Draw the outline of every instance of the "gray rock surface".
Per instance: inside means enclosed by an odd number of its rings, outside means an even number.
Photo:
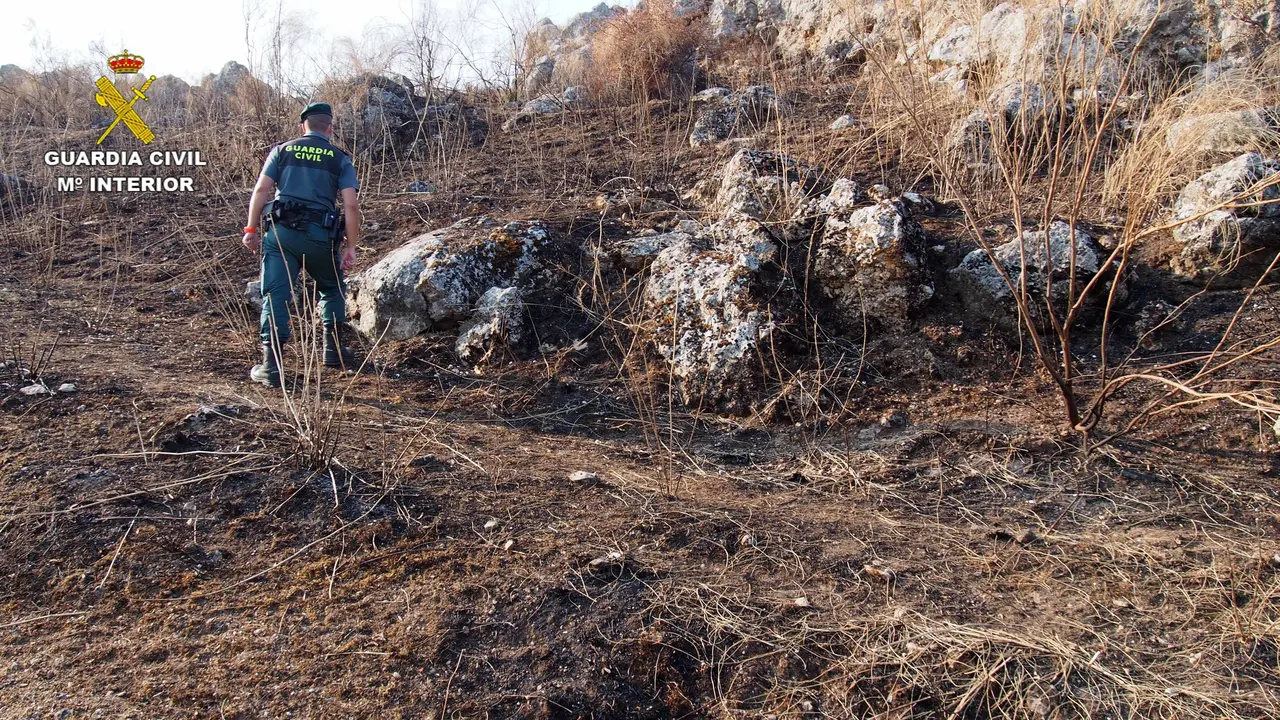
[[[819,172],[787,156],[744,148],[735,153],[722,171],[719,185],[711,205],[712,212],[718,217],[729,219],[777,220],[789,217],[811,197],[829,190],[830,184]]]
[[[228,61],[217,74],[212,74],[205,77],[202,86],[224,95],[233,93],[242,83],[255,81],[248,68],[235,61]]]
[[[823,209],[828,211],[814,265],[814,273],[825,295],[834,301],[841,324],[848,328],[862,328],[868,319],[873,326],[899,328],[906,325],[909,317],[933,296],[934,288],[926,270],[924,233],[910,217],[904,203],[891,200],[882,200],[873,205],[861,207],[855,205],[857,194],[850,192],[846,185],[840,184],[833,192],[837,197],[827,201]]]
[[[660,252],[653,263],[644,295],[646,311],[653,326],[651,340],[668,364],[670,372],[686,403],[730,411],[744,411],[760,378],[760,354],[776,327],[768,309],[768,295],[759,288],[760,271],[775,255],[777,247],[759,223],[749,220],[726,220],[709,227],[689,239],[675,243]]]
[[[708,107],[696,121],[690,136],[690,145],[696,147],[716,143],[738,135],[751,133],[756,131],[785,111],[785,105],[772,89],[764,86],[751,86],[740,92],[724,94],[705,92],[700,94],[699,101]]]
[[[544,55],[534,63],[533,67],[526,76],[522,86],[523,96],[529,98],[537,96],[551,81],[556,65],[556,57],[549,55]]]
[[[1073,233],[1069,223],[1055,220],[1047,230],[1025,230],[1020,241],[1016,238],[994,248],[995,260],[1016,288],[1024,282],[1021,268],[1026,267],[1025,285],[1027,289],[1032,320],[1041,328],[1048,322],[1044,310],[1046,286],[1052,276],[1050,291],[1054,306],[1060,313],[1064,310],[1071,280],[1073,246],[1075,286],[1078,293],[1102,268],[1108,253],[1085,231],[1077,226]],[[965,306],[972,315],[1010,326],[1017,321],[1017,309],[1014,295],[986,252],[980,248],[969,253],[951,273],[960,288]],[[1108,285],[1102,284],[1091,295],[1097,302],[1106,299]],[[1124,286],[1117,289],[1116,298],[1120,303],[1128,296]]]
[[[246,283],[245,290],[243,294],[248,303],[261,310],[264,304],[261,288],[261,280],[253,280]]]
[[[1229,271],[1236,266],[1241,257],[1258,248],[1280,246],[1280,188],[1275,183],[1280,182],[1280,161],[1265,158],[1255,151],[1241,155],[1210,170],[1183,188],[1173,207],[1172,220],[1180,223],[1173,231],[1173,237],[1180,246],[1180,253],[1172,261],[1173,271],[1190,279]]]
[[[455,349],[460,359],[474,365],[482,364],[504,351],[516,351],[525,340],[526,330],[525,308],[520,289],[516,287],[490,287],[477,301],[474,313],[462,327],[455,345]]]
[[[369,339],[402,340],[428,330],[452,327],[469,319],[480,296],[491,287],[522,287],[539,267],[538,254],[549,243],[550,235],[541,222],[516,222],[503,225],[488,218],[469,218],[444,229],[424,234],[389,253],[350,282],[348,309],[352,326]]]
[[[619,241],[611,245],[611,253],[622,267],[632,271],[639,271],[648,268],[662,251],[673,245],[690,241],[693,235],[686,232],[675,231],[666,233],[639,236]]]
[[[572,86],[557,94],[544,94],[526,102],[521,106],[518,112],[506,120],[502,126],[504,131],[509,132],[524,124],[531,123],[537,116],[560,114],[571,108],[584,102],[584,89],[578,86]]]
[[[1170,125],[1166,132],[1166,147],[1172,153],[1193,152],[1238,154],[1257,150],[1280,143],[1280,108],[1258,108],[1244,110],[1219,112],[1185,117]]]
[[[985,111],[978,109],[953,123],[944,141],[944,149],[960,158],[969,166],[975,168],[986,167],[992,160],[992,145],[993,139],[991,122]]]
[[[847,114],[837,117],[828,128],[832,130],[845,130],[855,128],[859,126],[859,122],[852,115]]]

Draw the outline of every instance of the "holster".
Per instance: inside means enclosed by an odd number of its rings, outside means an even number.
[[[297,201],[285,199],[277,199],[269,202],[263,211],[272,222],[299,232],[306,232],[308,224],[313,222],[322,223],[329,213],[321,210],[317,210]]]

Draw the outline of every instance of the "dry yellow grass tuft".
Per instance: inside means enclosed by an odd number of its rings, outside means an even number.
[[[688,92],[693,87],[697,49],[704,37],[704,27],[701,22],[678,17],[670,0],[656,0],[634,11],[607,21],[596,35],[593,44],[593,65],[588,75],[588,84],[593,97],[632,100],[643,100],[675,96]]]

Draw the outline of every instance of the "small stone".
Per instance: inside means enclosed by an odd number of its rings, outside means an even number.
[[[263,306],[264,302],[261,290],[261,280],[253,280],[246,283],[244,294],[245,299],[252,305],[261,309]]]
[[[508,539],[502,546],[503,551],[509,551],[514,545],[514,539]]]
[[[1038,538],[1035,532],[1028,528],[1017,533],[1014,538],[1017,543],[1023,545],[1027,545],[1035,542]]]
[[[807,597],[802,597],[794,598],[793,603],[795,606],[804,608],[811,607],[811,604]]]
[[[499,523],[496,519],[490,519],[484,523],[483,527],[485,531],[491,530],[497,527]]]
[[[46,395],[50,394],[50,390],[42,384],[37,383],[21,388],[20,392],[24,395],[31,396]]]
[[[1111,603],[1114,607],[1119,608],[1128,608],[1132,606],[1131,602],[1124,598],[1114,598]]]
[[[75,384],[71,383],[63,383],[57,387],[57,392],[62,393],[71,393],[76,392],[77,388]]]
[[[832,130],[844,130],[858,127],[859,123],[852,115],[847,114],[839,117],[834,120],[829,127]]]
[[[678,222],[675,229],[680,232],[683,232],[689,234],[695,234],[701,229],[701,225],[697,221],[689,219],[683,219]]]
[[[1271,563],[1276,566],[1280,568],[1280,551],[1273,554],[1271,559]]]
[[[740,544],[745,547],[755,546],[755,540],[751,534],[743,534],[740,539]]]
[[[407,186],[407,192],[412,193],[434,193],[438,192],[438,188],[430,182],[421,180],[414,180]]]
[[[568,479],[572,482],[591,484],[599,483],[600,479],[597,474],[587,471],[580,470],[569,474]]]

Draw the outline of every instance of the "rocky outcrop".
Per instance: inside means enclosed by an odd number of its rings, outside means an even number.
[[[247,67],[235,61],[228,61],[217,74],[211,74],[205,77],[201,86],[214,92],[225,95],[232,94],[245,83],[257,82]]]
[[[612,257],[622,267],[631,271],[640,271],[649,267],[661,252],[672,246],[690,241],[694,238],[690,232],[676,231],[672,232],[645,234],[615,242],[610,247]]]
[[[455,345],[456,352],[460,359],[473,365],[480,365],[505,352],[517,352],[524,341],[526,333],[525,308],[520,289],[516,287],[491,287],[478,299],[473,315],[462,327]]]
[[[551,82],[556,64],[556,57],[549,55],[544,55],[534,62],[533,66],[526,76],[521,86],[523,97],[528,98],[534,98]]]
[[[559,114],[583,103],[585,96],[585,89],[579,86],[572,86],[564,89],[560,94],[545,94],[528,101],[523,104],[518,112],[506,120],[502,126],[504,131],[510,132],[520,126],[531,122],[538,116]]]
[[[905,326],[912,313],[925,305],[934,294],[934,288],[926,267],[924,232],[910,217],[907,204],[898,200],[883,200],[871,206],[857,207],[861,193],[851,180],[838,181],[830,196],[819,208],[827,213],[814,263],[814,274],[823,292],[836,306],[838,320],[845,327],[859,329],[868,325],[898,329]]]
[[[590,10],[577,14],[567,22],[562,35],[563,38],[581,40],[589,37],[597,32],[605,22],[615,17],[626,14],[626,9],[620,6],[611,6],[602,2]]]
[[[366,75],[357,79],[348,91],[348,99],[334,105],[336,135],[341,143],[356,153],[369,153],[375,157],[381,157],[395,148],[410,148],[416,143],[428,142],[443,134],[463,138],[467,144],[475,146],[483,142],[488,132],[488,123],[472,108],[453,102],[430,103],[428,99],[415,94],[411,82],[401,76]]]
[[[1260,247],[1280,247],[1280,172],[1280,161],[1265,158],[1256,152],[1249,152],[1212,169],[1183,188],[1173,207],[1172,221],[1179,223],[1172,233],[1181,250],[1171,263],[1175,272],[1186,277],[1197,278],[1229,271],[1244,257]]]
[[[712,88],[700,93],[694,99],[705,107],[700,117],[696,120],[689,139],[691,146],[696,147],[716,143],[738,135],[751,133],[756,131],[785,111],[785,105],[772,89],[762,86],[751,86],[740,92],[731,92],[723,88]]]
[[[1273,145],[1280,140],[1280,108],[1259,108],[1211,113],[1185,117],[1170,125],[1166,133],[1166,147],[1172,153],[1197,152],[1219,154],[1238,154],[1257,150],[1269,144]]]
[[[1054,221],[1047,230],[1026,230],[1022,235],[992,249],[995,263],[985,250],[977,249],[969,253],[951,273],[961,291],[962,299],[969,314],[981,320],[1016,327],[1018,312],[1014,294],[1001,275],[1001,269],[1015,288],[1026,287],[1029,309],[1038,328],[1048,328],[1048,319],[1044,309],[1046,286],[1057,312],[1063,312],[1072,280],[1072,268],[1077,293],[1099,273],[1114,272],[1114,267],[1105,265],[1108,254],[1085,230],[1062,221]],[[1105,301],[1112,278],[1105,278],[1100,288],[1090,293],[1095,302]],[[1122,303],[1128,294],[1123,286],[1116,290],[1116,300]]]
[[[420,236],[388,254],[377,263],[351,280],[348,306],[352,326],[369,339],[402,340],[428,330],[453,327],[471,318],[478,299],[490,288],[523,286],[540,267],[537,255],[550,241],[549,231],[540,222],[516,222],[503,225],[488,218],[472,218]]]
[[[787,156],[744,148],[735,153],[722,171],[719,185],[710,209],[718,217],[729,219],[744,218],[765,221],[788,218],[811,197],[827,191],[831,185],[821,173]]]
[[[192,95],[192,88],[187,82],[173,75],[164,75],[156,78],[147,91],[148,106],[158,109],[149,118],[149,124],[174,127],[182,125],[188,121],[188,110]]]
[[[776,245],[758,222],[747,220],[718,222],[693,236],[680,239],[660,252],[654,261],[644,295],[647,314],[652,324],[651,339],[668,366],[686,404],[733,412],[747,411],[761,376],[761,356],[776,328],[776,315],[770,312],[769,293],[762,283],[762,270],[775,257]]]
[[[978,169],[986,167],[992,161],[993,139],[991,123],[985,110],[979,109],[953,123],[944,141],[944,148],[971,168]]]

